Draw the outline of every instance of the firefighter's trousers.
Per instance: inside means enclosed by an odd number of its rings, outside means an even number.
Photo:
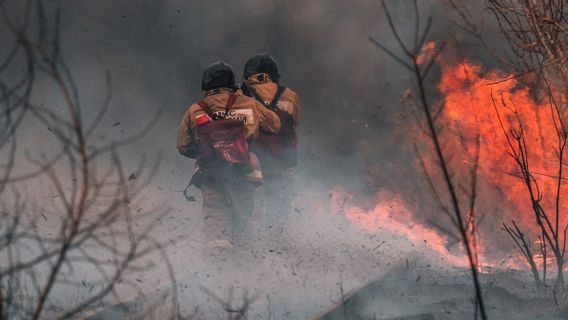
[[[250,235],[250,227],[253,210],[253,198],[254,186],[241,175],[228,173],[224,174],[211,174],[202,182],[201,189],[203,201],[203,211],[205,230],[209,241],[226,240],[230,241],[234,245],[245,245]]]

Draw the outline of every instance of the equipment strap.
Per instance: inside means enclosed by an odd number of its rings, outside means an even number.
[[[202,108],[202,109],[213,121],[226,118],[229,112],[229,111],[233,106],[236,100],[237,96],[236,94],[232,93],[229,97],[226,104],[225,109],[225,113],[223,117],[220,117],[214,114],[214,113],[204,100],[202,100],[196,103]]]
[[[281,86],[279,85],[276,93],[272,101],[271,102],[268,107],[269,109],[273,110],[276,108],[277,104],[277,103],[285,89],[286,89],[285,86]]]
[[[205,102],[205,101],[202,100],[197,103],[206,114],[213,120],[217,119],[216,118],[216,117],[211,109]]]
[[[273,110],[276,108],[278,100],[279,100],[283,92],[285,91],[286,87],[284,86],[278,85],[278,87],[277,91],[275,95],[270,103],[266,103],[260,96],[253,87],[247,84],[245,85],[246,91],[247,92],[249,92],[255,99],[261,103],[267,108],[271,110]]]

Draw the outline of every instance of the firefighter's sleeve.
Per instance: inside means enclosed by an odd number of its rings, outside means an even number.
[[[293,95],[293,111],[294,127],[295,129],[298,125],[300,120],[301,113],[301,110],[299,98],[295,92]]]
[[[197,154],[197,142],[195,139],[193,131],[190,124],[190,108],[188,108],[183,117],[179,126],[177,134],[177,148],[180,153],[185,156],[191,158],[196,158]]]
[[[280,119],[276,113],[270,110],[261,104],[255,101],[256,103],[256,109],[258,110],[259,118],[259,126],[260,130],[266,133],[270,134],[274,134],[278,132],[281,128],[281,124]]]

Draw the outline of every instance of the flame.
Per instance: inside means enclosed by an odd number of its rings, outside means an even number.
[[[540,228],[537,224],[526,184],[520,177],[520,170],[511,155],[506,135],[522,128],[525,136],[528,164],[543,196],[541,202],[553,222],[555,214],[555,197],[558,180],[554,178],[558,173],[558,159],[556,153],[558,142],[558,116],[546,92],[542,93],[531,89],[516,78],[499,71],[486,71],[480,66],[465,60],[455,64],[447,63],[441,58],[439,62],[442,71],[438,89],[442,96],[443,109],[439,118],[439,126],[444,128],[446,136],[444,150],[455,153],[448,157],[456,156],[451,163],[452,168],[458,168],[455,176],[465,177],[479,148],[479,175],[492,186],[501,192],[492,199],[484,199],[488,202],[498,203],[503,202],[507,204],[502,217],[494,217],[496,223],[500,224],[500,218],[507,222],[515,220],[527,237],[535,239],[540,232]],[[471,224],[469,215],[467,220],[473,252],[478,252],[475,224]],[[568,222],[566,216],[561,214],[568,209],[568,202],[560,200],[560,225],[564,226]],[[554,257],[550,251],[546,260],[538,252],[533,255],[538,264],[550,264]],[[552,95],[559,104],[566,103],[566,97],[553,87]],[[561,188],[565,187],[567,183],[563,182]],[[503,128],[498,120],[502,120]]]
[[[464,61],[456,65],[442,64],[442,76],[438,88],[443,95],[443,108],[440,125],[462,139],[448,139],[447,150],[466,150],[466,155],[461,161],[467,161],[473,157],[474,143],[478,136],[480,145],[479,168],[481,175],[487,179],[504,194],[506,201],[515,209],[505,212],[505,221],[516,220],[522,228],[533,236],[538,235],[539,228],[536,223],[526,185],[519,177],[520,171],[508,153],[509,149],[505,134],[500,126],[494,104],[494,99],[507,134],[521,125],[524,131],[530,169],[537,181],[543,196],[542,204],[552,218],[554,214],[554,204],[557,180],[553,178],[558,174],[557,158],[555,157],[557,130],[554,123],[557,119],[548,101],[538,102],[533,98],[535,94],[515,79],[500,81],[508,76],[498,71],[489,71],[484,74],[481,67],[470,62]],[[568,202],[561,201],[560,212],[568,210]],[[567,217],[561,217],[561,225],[565,225]],[[563,98],[559,95],[555,94],[558,100]],[[516,117],[518,113],[520,124]]]
[[[540,238],[534,241],[533,240],[534,247],[536,252],[532,254],[535,264],[540,267],[546,264],[546,266],[554,266],[555,260],[554,254],[550,251],[550,248],[546,248],[546,259],[542,251],[543,247],[543,240]]]
[[[353,193],[349,192],[338,186],[334,188],[329,194],[330,201],[326,205],[320,204],[321,213],[330,211],[336,214],[340,214],[359,229],[371,233],[386,231],[408,240],[416,247],[425,247],[429,249],[445,262],[457,267],[469,267],[469,262],[461,242],[460,246],[461,252],[449,252],[450,243],[447,236],[436,229],[416,221],[413,215],[413,210],[410,205],[403,200],[403,196],[394,194],[383,189],[377,192],[373,207],[366,209],[352,204],[355,198]],[[484,243],[479,239],[471,214],[468,214],[467,229],[471,247],[474,253],[474,265],[479,273],[488,273],[497,268],[506,268],[516,270],[526,269],[528,264],[520,252],[514,251],[504,260],[491,260],[483,255],[486,251]],[[541,268],[543,261],[540,251],[533,254],[536,265]],[[547,255],[547,265],[551,265],[549,270],[554,271],[554,258],[550,251]],[[538,240],[534,242],[540,247]]]
[[[480,271],[480,264],[479,260],[480,250],[478,243],[478,237],[476,228],[476,224],[474,212],[470,211],[467,215],[466,224],[466,231],[468,236],[469,246],[471,250],[473,258],[472,264]]]
[[[488,195],[492,199],[478,199],[478,202],[498,204],[506,203],[502,216],[488,217],[494,224],[500,225],[504,221],[515,220],[527,237],[535,239],[540,232],[524,181],[519,178],[519,170],[511,156],[505,132],[509,134],[520,127],[524,130],[528,163],[543,195],[541,203],[550,216],[554,217],[554,206],[557,183],[558,160],[555,154],[558,142],[555,113],[549,100],[542,99],[548,95],[532,90],[517,79],[497,70],[484,70],[481,66],[465,60],[457,63],[448,63],[438,58],[441,69],[441,78],[437,87],[442,96],[442,110],[437,119],[437,126],[444,128],[444,151],[452,154],[448,157],[455,179],[468,178],[473,161],[478,157],[478,175],[486,184],[499,190]],[[340,212],[357,227],[368,232],[375,232],[382,229],[404,236],[412,243],[425,245],[453,264],[459,266],[468,265],[465,255],[457,256],[447,251],[448,238],[435,229],[417,222],[413,217],[412,211],[401,195],[394,195],[384,190],[378,192],[374,205],[369,210],[349,204],[352,194],[337,188],[330,193],[331,202],[335,212]],[[487,251],[477,234],[484,232],[476,228],[476,219],[471,211],[466,218],[466,228],[471,241],[470,246],[474,253],[474,265],[481,271],[481,265],[505,267],[517,269],[525,267],[526,263],[519,252],[512,246],[509,260],[488,262],[482,253]],[[417,58],[417,63],[422,64],[431,59],[436,47],[434,43],[427,43]],[[545,262],[540,252],[535,252],[535,260],[540,265],[544,263],[550,264],[553,256],[550,251]],[[566,103],[567,98],[556,90],[553,95],[559,103]],[[568,211],[568,202],[561,198],[559,212]],[[435,163],[431,160],[425,164],[428,171],[435,170]],[[560,225],[565,226],[568,221],[568,215],[560,215]],[[503,123],[503,129],[498,120],[496,108]],[[565,188],[567,184],[563,181],[561,188]]]
[[[428,42],[422,47],[420,52],[416,58],[416,64],[421,65],[431,60],[434,55],[436,47],[436,43],[434,42]]]
[[[414,219],[412,211],[401,195],[395,195],[385,190],[381,190],[377,193],[375,203],[373,207],[369,209],[364,209],[358,206],[350,204],[354,197],[352,193],[347,192],[340,187],[336,187],[330,193],[330,203],[332,212],[341,214],[357,227],[368,232],[375,232],[381,230],[388,231],[407,239],[416,246],[425,246],[435,252],[447,262],[453,265],[465,267],[469,263],[464,255],[455,255],[449,252],[446,246],[448,243],[448,237],[441,234],[434,229],[418,222]]]

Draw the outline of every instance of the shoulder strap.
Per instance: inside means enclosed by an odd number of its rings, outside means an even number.
[[[225,115],[222,117],[215,115],[211,108],[210,108],[204,100],[202,100],[198,102],[197,103],[206,114],[214,121],[214,120],[223,119],[227,116],[229,111],[235,103],[237,96],[236,94],[232,93],[229,97],[226,104],[225,109]]]
[[[229,97],[226,104],[225,111],[225,117],[226,117],[236,101],[237,95],[233,93],[229,96]]]
[[[286,88],[287,87],[278,85],[278,88],[276,93],[273,99],[268,106],[268,108],[272,110],[276,108],[278,100],[279,100],[282,94]]]
[[[204,100],[202,100],[198,102],[197,103],[206,114],[213,120],[215,120],[215,116],[212,110],[211,109]]]
[[[278,85],[278,87],[277,91],[275,95],[270,103],[266,103],[260,96],[253,87],[245,83],[243,87],[245,87],[243,91],[246,95],[254,97],[255,99],[261,103],[266,107],[271,110],[275,109],[278,101],[285,90],[287,88],[284,86]]]

